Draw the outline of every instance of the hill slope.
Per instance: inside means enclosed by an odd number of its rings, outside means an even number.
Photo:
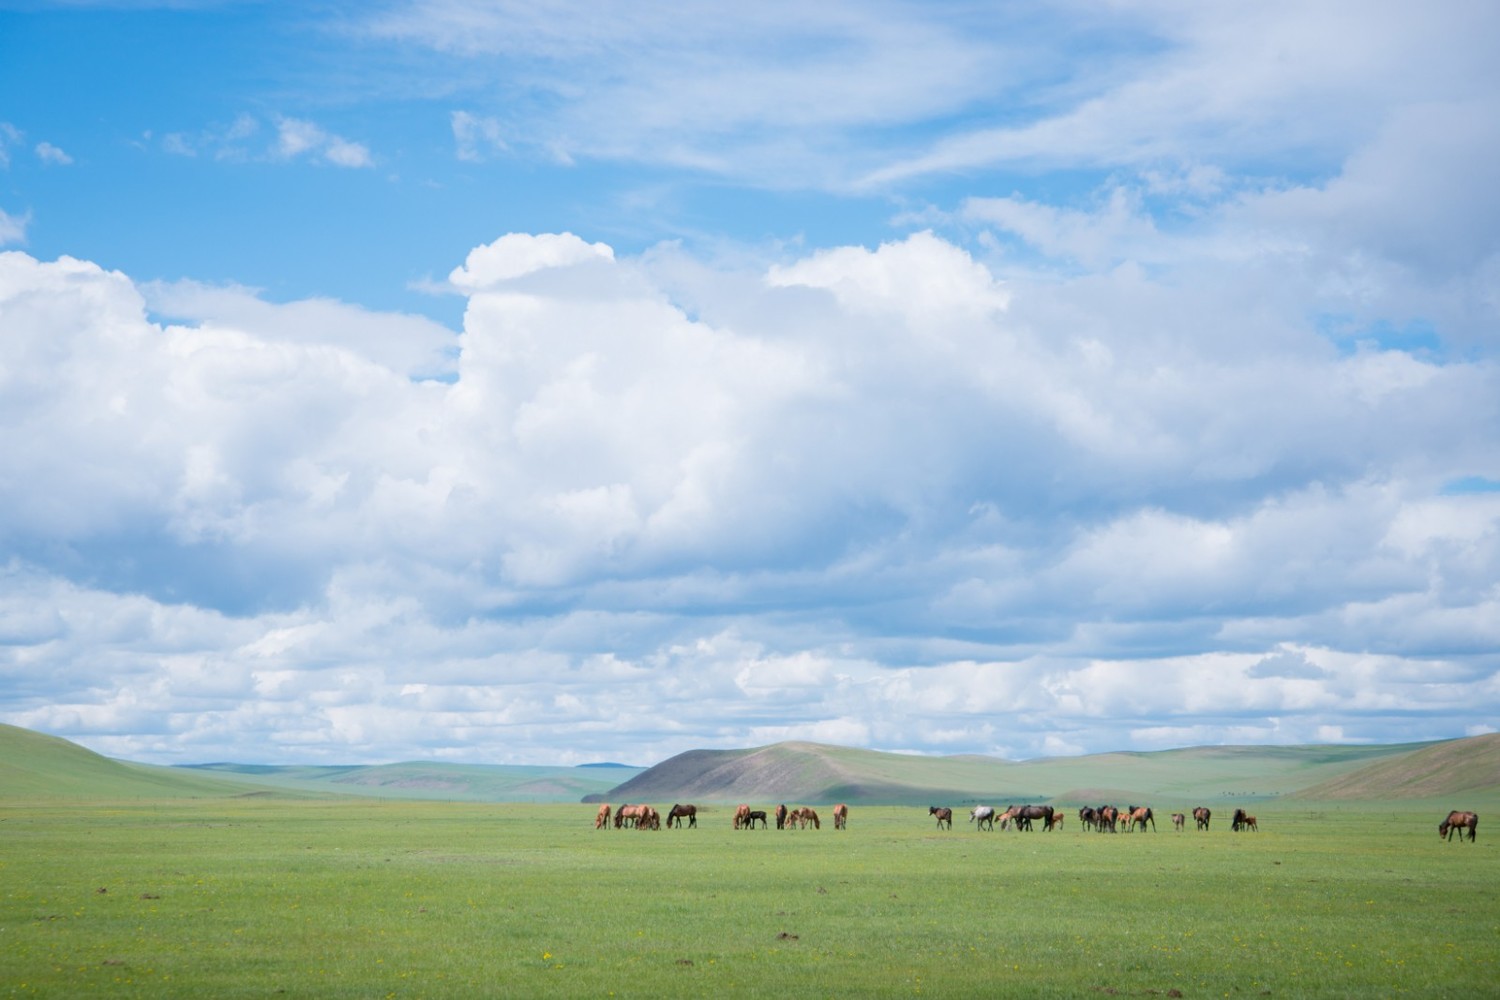
[[[109,798],[169,798],[237,795],[256,791],[256,787],[222,777],[175,772],[167,768],[121,762],[103,756],[67,740],[0,723],[0,795],[11,798],[52,797]]]
[[[190,766],[191,770],[232,776],[236,779],[278,789],[397,798],[487,802],[576,802],[590,793],[599,793],[642,772],[642,768],[619,765],[560,766],[464,765],[439,762],[408,762],[384,765],[320,766],[267,766],[222,763]]]
[[[1296,793],[1296,798],[1317,799],[1395,799],[1434,798],[1476,793],[1492,793],[1500,789],[1500,734],[1489,734],[1430,745],[1408,754],[1370,765],[1348,774],[1319,783]]]
[[[1386,761],[1397,761],[1434,744],[1412,744],[1369,746],[1205,747],[1142,753],[1114,753],[1016,763],[982,756],[922,757],[804,743],[782,743],[750,750],[690,751],[663,762],[603,795],[590,796],[585,801],[741,801],[830,802],[842,800],[871,804],[907,804],[1048,801],[1056,803],[1141,802],[1212,803],[1277,799]]]

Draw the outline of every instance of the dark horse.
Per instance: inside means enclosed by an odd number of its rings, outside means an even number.
[[[1017,829],[1032,830],[1031,821],[1037,819],[1043,820],[1044,830],[1051,830],[1055,809],[1048,805],[1025,805],[1018,807],[1012,807],[1011,811],[1017,822]]]
[[[767,826],[767,813],[763,810],[752,810],[748,813],[746,829],[753,829],[758,820],[764,830]]]
[[[1247,813],[1241,808],[1236,808],[1231,821],[1231,831],[1238,832],[1246,827]]]
[[[689,820],[688,825],[691,829],[696,827],[696,806],[691,804],[674,804],[667,818],[667,826],[671,827],[675,824],[680,830],[684,816]]]
[[[1453,810],[1439,826],[1440,837],[1446,840],[1451,840],[1452,834],[1457,829],[1461,843],[1464,838],[1464,832],[1468,831],[1469,841],[1473,841],[1477,833],[1478,813]]]
[[[936,816],[937,826],[940,830],[946,824],[951,831],[952,817],[952,808],[931,806],[929,809],[929,816]]]
[[[1198,830],[1207,831],[1209,828],[1211,816],[1211,810],[1207,807],[1194,807],[1192,814]]]
[[[776,808],[774,812],[776,819],[776,828],[780,830],[785,828],[788,812],[787,807],[783,804],[779,804]]]

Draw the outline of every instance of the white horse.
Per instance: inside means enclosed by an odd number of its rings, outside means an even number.
[[[993,807],[986,805],[974,808],[971,812],[970,821],[976,823],[978,828],[982,828],[987,825],[992,831],[994,827],[995,812]]]

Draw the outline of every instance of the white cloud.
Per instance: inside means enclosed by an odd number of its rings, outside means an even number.
[[[1308,741],[1335,726],[1350,741],[1452,735],[1495,713],[1500,513],[1493,493],[1443,494],[1443,485],[1492,468],[1499,391],[1489,362],[1423,359],[1377,346],[1339,353],[1290,305],[1259,316],[1227,316],[1214,261],[1059,278],[1013,270],[1005,280],[952,243],[924,232],[874,248],[834,247],[752,272],[686,266],[679,249],[628,257],[572,235],[510,235],[474,250],[450,280],[469,297],[457,359],[441,369],[448,335],[428,322],[320,301],[271,305],[246,289],[135,282],[87,263],[0,253],[0,533],[11,559],[0,585],[6,720],[82,736],[107,752],[154,759],[659,759],[682,749],[797,737],[927,750],[986,750],[1007,756],[1228,740]],[[1429,719],[1413,733],[1409,705]]]
[[[26,230],[30,220],[30,214],[18,217],[10,214],[0,208],[0,247],[12,244],[24,244],[26,240]]]
[[[496,117],[475,115],[466,111],[452,111],[450,122],[456,149],[455,154],[459,160],[470,162],[481,162],[494,153],[504,151],[507,147],[504,137],[504,127]]]
[[[43,141],[37,144],[35,151],[38,158],[45,163],[55,165],[68,165],[73,163],[73,159],[65,151],[51,143]]]

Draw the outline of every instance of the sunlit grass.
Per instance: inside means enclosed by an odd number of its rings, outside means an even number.
[[[1500,856],[1488,842],[1443,844],[1427,811],[1259,809],[1263,831],[1123,834],[934,832],[922,809],[856,808],[849,831],[732,831],[725,810],[708,811],[693,831],[594,831],[591,807],[252,800],[128,805],[5,805],[0,866],[0,996],[321,996],[336,997],[772,995],[946,996],[1015,995],[1228,996],[1487,995],[1500,973]]]

